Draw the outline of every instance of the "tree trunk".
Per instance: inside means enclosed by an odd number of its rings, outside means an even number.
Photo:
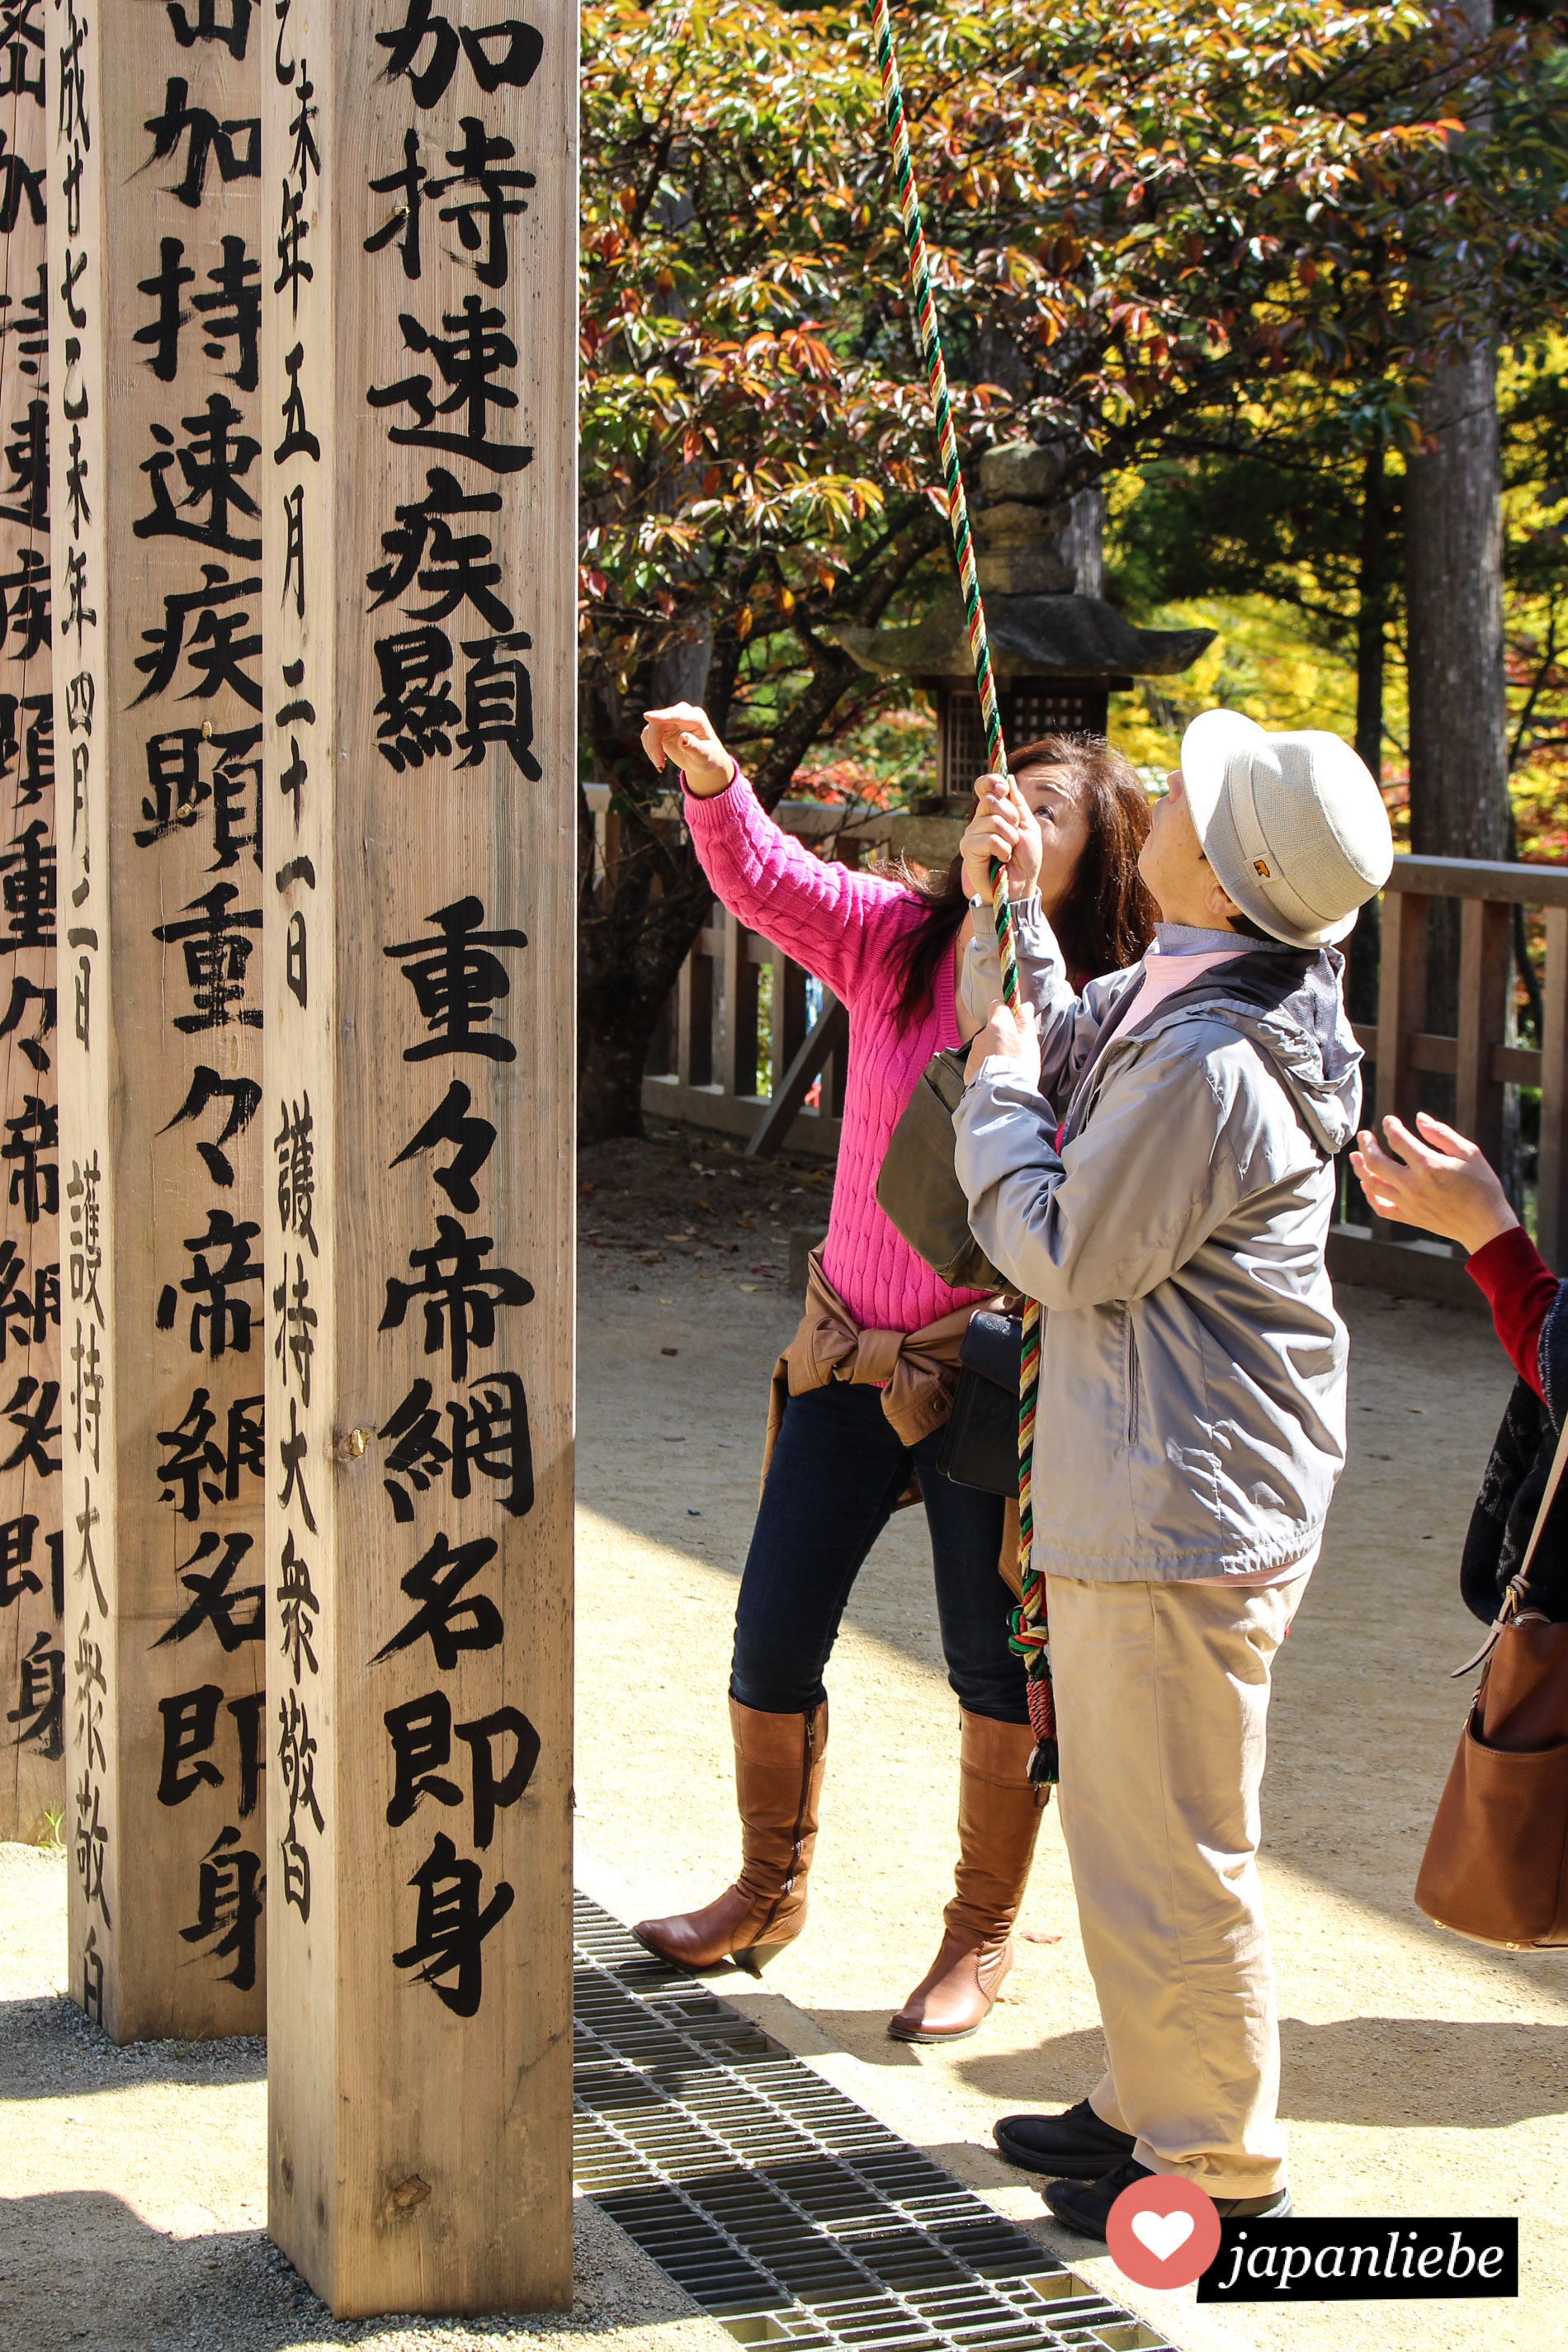
[[[1374,779],[1381,782],[1384,681],[1390,570],[1384,445],[1380,436],[1368,448],[1363,470],[1363,505],[1358,566],[1356,750]],[[1376,1024],[1381,924],[1379,901],[1375,898],[1363,907],[1348,943],[1346,999],[1352,1020],[1371,1025]]]
[[[1496,860],[1507,856],[1509,814],[1500,452],[1494,350],[1482,344],[1439,366],[1419,404],[1420,425],[1432,447],[1407,466],[1405,502],[1405,553],[1410,730],[1411,847],[1417,854]],[[1458,902],[1445,900],[1432,908],[1428,975],[1428,1020],[1433,1027],[1451,1033],[1458,1027]],[[1457,12],[1478,44],[1489,37],[1494,22],[1493,0],[1457,0]],[[1489,121],[1489,91],[1479,81],[1465,117],[1477,129]]]

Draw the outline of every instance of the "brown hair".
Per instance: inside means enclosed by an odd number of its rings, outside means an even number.
[[[1089,831],[1067,898],[1050,920],[1075,986],[1138,961],[1153,937],[1156,906],[1137,870],[1137,857],[1151,824],[1147,797],[1129,761],[1101,738],[1051,734],[1034,740],[1008,755],[1013,774],[1041,766],[1068,771],[1077,785]],[[922,908],[925,918],[906,934],[896,1007],[899,1026],[909,1028],[925,1017],[942,959],[963,923],[967,906],[959,856],[941,876],[923,876],[905,866],[894,872]]]

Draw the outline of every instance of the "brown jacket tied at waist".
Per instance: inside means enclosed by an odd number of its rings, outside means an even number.
[[[788,1398],[836,1382],[881,1386],[882,1411],[904,1447],[912,1449],[947,1420],[959,1378],[961,1347],[971,1318],[980,1307],[994,1307],[1002,1302],[994,1297],[960,1308],[913,1332],[862,1329],[824,1274],[819,1249],[810,1253],[805,1310],[791,1346],[777,1359],[773,1375],[761,1481],[765,1482]],[[1016,1591],[1016,1501],[1007,1506],[1000,1573]],[[910,1506],[922,1498],[913,1472],[898,1507]]]

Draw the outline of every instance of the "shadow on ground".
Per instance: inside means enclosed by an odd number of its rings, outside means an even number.
[[[157,2084],[224,2084],[266,2081],[266,2040],[260,2036],[195,2042],[146,2042],[118,2046],[67,1998],[57,1996],[0,2002],[0,2100],[71,2097]]]

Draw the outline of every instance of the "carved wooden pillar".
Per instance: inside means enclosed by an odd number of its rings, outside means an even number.
[[[65,1812],[62,1481],[58,1437],[59,1365],[58,1059],[55,961],[58,915],[49,636],[48,371],[47,320],[45,26],[42,0],[10,14],[0,48],[0,147],[5,154],[7,228],[0,242],[0,1839],[36,1840]]]
[[[263,1302],[260,1219],[261,633],[258,322],[264,272],[258,89],[264,24],[247,0],[138,6],[130,0],[48,0],[49,299],[56,742],[61,779],[60,1144],[67,1716],[72,1991],[116,2039],[257,2032],[265,2019],[262,1528]]]
[[[570,1830],[574,897],[576,15],[555,0],[516,20],[501,0],[451,10],[426,0],[278,0],[262,95],[267,215],[281,225],[263,362],[267,646],[266,1133],[272,1158],[267,1210],[270,2232],[338,2315],[558,2307],[570,2302]]]

